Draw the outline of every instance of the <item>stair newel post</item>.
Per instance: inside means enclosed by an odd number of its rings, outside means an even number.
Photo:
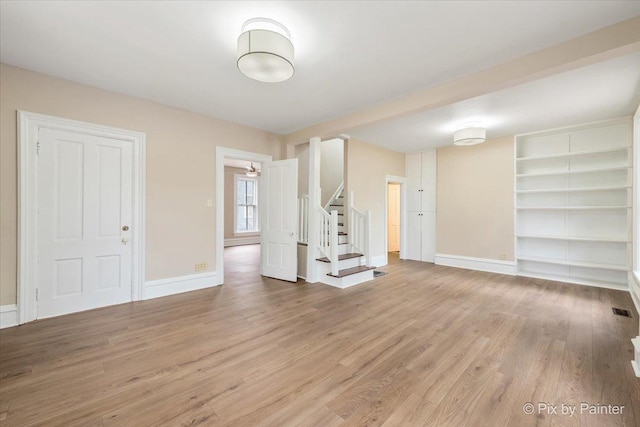
[[[366,254],[366,266],[372,266],[371,240],[371,223],[372,225],[371,216],[371,211],[367,210],[365,213],[366,220],[364,234],[365,232],[364,240],[365,238],[365,245],[364,243]]]
[[[338,218],[337,211],[333,210],[335,211],[331,211],[330,236],[329,242],[330,246],[330,250],[331,274],[337,276],[339,272],[338,240]]]
[[[353,191],[349,191],[348,204],[344,213],[345,218],[347,218],[348,236],[348,252],[352,253],[355,252],[354,246],[355,238],[356,238],[355,231],[355,222],[353,212],[353,203],[354,195]]]

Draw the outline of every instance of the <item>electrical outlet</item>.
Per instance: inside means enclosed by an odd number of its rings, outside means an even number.
[[[195,264],[195,271],[200,271],[207,270],[208,268],[207,263],[205,262],[201,263],[199,263]]]
[[[501,255],[500,253],[500,259],[502,260],[506,260],[506,254],[502,253]]]

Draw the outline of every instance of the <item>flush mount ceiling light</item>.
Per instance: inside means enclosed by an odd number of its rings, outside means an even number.
[[[280,82],[290,79],[294,73],[294,50],[289,31],[279,22],[266,18],[254,18],[245,22],[237,42],[237,65],[240,71],[248,77],[257,81],[271,83]]]
[[[479,124],[475,123],[466,125],[462,128],[454,132],[453,138],[455,145],[464,146],[474,145],[479,144],[485,142],[486,138],[486,129],[482,127]]]

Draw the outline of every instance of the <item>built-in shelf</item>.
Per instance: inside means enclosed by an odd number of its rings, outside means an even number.
[[[541,189],[519,190],[515,192],[518,194],[524,194],[547,193],[557,193],[580,192],[605,192],[610,191],[625,190],[631,188],[628,184],[623,186],[596,187],[569,188],[545,189]]]
[[[631,237],[630,174],[631,170],[632,122],[628,117],[592,124],[517,136],[514,163],[517,172],[515,183],[515,217],[516,238],[517,275],[619,289],[626,289],[627,273],[630,269],[626,264],[631,258]],[[576,261],[568,258],[577,258],[596,261]]]
[[[530,256],[518,256],[517,258],[518,260],[543,263],[548,264],[560,265],[569,266],[589,268],[593,268],[610,270],[623,271],[629,271],[628,267],[624,265],[609,264],[601,263],[590,262],[569,260],[565,259],[551,258],[540,257]]]
[[[632,167],[625,164],[625,166],[598,168],[587,169],[571,170],[560,171],[542,172],[520,174],[516,174],[516,178],[534,177],[551,176],[561,175],[582,174],[594,173],[599,172],[609,172],[628,169]]]
[[[529,238],[549,240],[574,241],[595,242],[618,243],[622,243],[627,244],[632,242],[627,239],[622,238],[602,237],[594,237],[572,236],[557,236],[549,235],[527,234],[516,234],[516,237],[521,238]]]
[[[626,206],[568,206],[560,207],[544,206],[516,207],[517,210],[609,210],[626,209],[630,209],[632,206]]]
[[[516,158],[516,162],[520,162],[540,160],[573,157],[579,156],[599,154],[619,152],[628,150],[631,147],[625,146],[627,147],[620,147],[590,150],[571,152],[556,153],[544,155],[524,157]]]

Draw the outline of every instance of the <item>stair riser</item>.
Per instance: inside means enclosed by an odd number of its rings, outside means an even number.
[[[321,276],[320,281],[321,282],[328,285],[343,289],[349,287],[357,285],[374,279],[373,270],[369,270],[362,272],[358,273],[341,278],[339,278],[328,276]]]
[[[345,254],[350,252],[350,245],[348,244],[338,245],[338,254],[341,255]]]
[[[338,270],[342,270],[362,265],[364,262],[364,257],[359,257],[355,258],[351,258],[338,261]],[[326,262],[317,261],[319,268],[319,272],[321,268],[324,275],[331,272],[331,264]]]

